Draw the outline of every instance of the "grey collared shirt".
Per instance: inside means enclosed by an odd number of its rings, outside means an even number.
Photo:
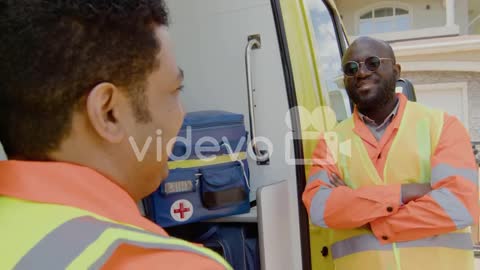
[[[378,142],[382,138],[387,128],[392,121],[394,117],[397,113],[399,108],[399,101],[397,97],[397,101],[395,106],[391,113],[385,118],[384,122],[380,124],[376,124],[374,120],[370,119],[369,117],[358,112],[360,117],[372,133]]]

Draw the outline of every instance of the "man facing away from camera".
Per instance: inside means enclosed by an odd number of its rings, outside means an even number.
[[[0,162],[0,269],[7,269],[232,269],[219,255],[205,248],[171,237],[161,228],[142,217],[135,202],[153,192],[167,175],[168,142],[175,137],[182,123],[184,114],[179,98],[183,75],[177,66],[167,27],[169,18],[162,0],[127,0],[123,1],[91,0],[50,1],[42,0],[12,0],[0,2],[0,31],[2,35],[0,46],[0,138],[9,160]],[[162,138],[161,145],[148,149],[143,160],[137,160],[131,141],[141,145],[150,137],[157,138],[160,133]]]
[[[336,146],[330,143],[326,135],[320,140],[314,154],[315,163],[311,171],[308,184],[303,195],[303,200],[313,224],[330,230],[331,243],[330,250],[336,270],[364,269],[369,270],[449,270],[454,269],[473,270],[473,260],[472,241],[469,227],[478,220],[478,183],[477,168],[471,148],[469,135],[458,119],[445,113],[410,101],[402,94],[395,94],[395,85],[400,76],[401,67],[396,62],[392,48],[384,41],[363,37],[356,40],[348,49],[342,60],[345,85],[349,96],[355,105],[353,116],[342,122],[329,134],[338,138],[339,142],[351,142],[351,155],[337,154]]]

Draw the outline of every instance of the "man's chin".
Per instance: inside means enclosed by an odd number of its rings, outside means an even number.
[[[156,171],[153,177],[153,179],[151,181],[152,186],[151,188],[155,190],[160,186],[163,181],[165,181],[169,174],[169,170],[167,164],[162,164],[162,166],[159,166],[157,173]]]
[[[359,108],[369,108],[376,103],[375,101],[375,97],[370,95],[364,95],[366,96],[361,96],[357,97],[357,99],[355,103]]]
[[[162,171],[159,178],[161,183],[162,182],[169,176],[169,171],[167,166],[163,171],[162,169]]]
[[[377,92],[373,90],[372,90],[362,95],[357,96],[357,101],[359,102],[355,103],[360,107],[367,108],[371,108],[378,107],[383,100],[384,99],[380,96],[379,96]]]

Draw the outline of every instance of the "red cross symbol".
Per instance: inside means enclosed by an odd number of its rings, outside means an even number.
[[[170,214],[173,219],[174,220],[178,222],[185,222],[191,218],[192,217],[195,210],[194,207],[190,201],[185,199],[175,201],[171,206],[170,209]]]
[[[180,218],[183,219],[185,218],[185,213],[190,212],[191,210],[190,208],[186,207],[184,207],[184,203],[182,202],[179,203],[179,207],[178,209],[174,209],[174,213],[176,214],[180,214]]]

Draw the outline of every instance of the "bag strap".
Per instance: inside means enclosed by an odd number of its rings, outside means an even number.
[[[246,173],[245,167],[243,161],[242,161],[237,158],[235,161],[239,163],[241,166],[245,182],[248,188],[251,189],[249,180]],[[232,156],[234,153],[230,145],[224,141],[223,141],[221,145],[219,145],[225,147],[229,155]]]
[[[236,162],[238,162],[241,166],[245,182],[250,191],[250,188],[251,190],[249,178],[247,176],[244,163],[241,160],[237,159]],[[219,146],[221,146],[225,147],[229,155],[232,156],[234,152],[233,151],[230,145],[224,141],[221,142],[223,143]],[[258,201],[254,200],[250,202],[250,208],[256,207],[257,206],[257,202]]]
[[[207,231],[198,237],[195,242],[203,242],[205,241],[214,235],[219,229],[219,225],[215,225],[211,227],[207,230]]]

